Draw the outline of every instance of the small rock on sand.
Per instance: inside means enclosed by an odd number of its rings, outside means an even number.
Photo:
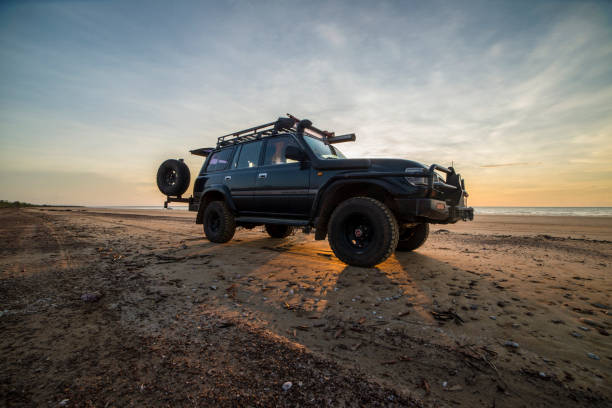
[[[600,360],[600,357],[597,355],[593,353],[587,353],[587,356],[592,359],[596,360]]]
[[[81,296],[81,300],[85,302],[97,302],[103,296],[99,293],[86,293]]]
[[[282,385],[283,392],[284,390],[285,392],[289,390],[292,386],[293,385],[292,382],[288,381],[286,382]]]

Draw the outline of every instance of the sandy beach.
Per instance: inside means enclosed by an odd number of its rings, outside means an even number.
[[[470,223],[434,227],[426,245],[412,253],[397,253],[376,268],[350,268],[334,257],[327,242],[299,232],[286,239],[270,239],[261,228],[239,230],[229,244],[214,244],[205,239],[191,212],[154,210],[147,211],[86,208],[33,208],[0,210],[0,400],[3,406],[280,406],[603,407],[612,405],[612,301],[612,218],[481,215]]]

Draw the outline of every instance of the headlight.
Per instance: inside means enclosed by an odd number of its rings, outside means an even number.
[[[421,185],[427,185],[428,179],[427,177],[418,176],[414,177],[412,176],[408,176],[410,177],[405,177],[406,180],[414,184]],[[421,168],[407,168],[406,167],[405,172],[410,173],[421,173],[425,170]]]
[[[428,185],[428,177],[418,176],[409,176],[404,178],[413,184],[422,185]],[[426,169],[418,168],[406,168],[404,172],[417,174],[422,172]],[[440,182],[444,181],[438,174],[434,172],[433,179],[434,183]]]

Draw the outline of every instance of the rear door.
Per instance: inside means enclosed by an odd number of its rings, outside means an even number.
[[[228,147],[221,150],[213,152],[208,160],[204,164],[194,184],[194,197],[198,203],[203,193],[205,188],[210,187],[218,186],[223,184],[223,177],[229,166],[229,161],[231,160],[234,147]]]
[[[299,146],[290,134],[267,139],[262,165],[257,170],[256,188],[254,202],[254,206],[258,212],[283,217],[303,217],[309,214],[313,196],[309,194],[310,168],[302,168],[300,163],[285,158],[285,151],[287,146],[292,145]]]
[[[232,198],[237,209],[241,213],[246,214],[254,212],[253,203],[253,197],[256,186],[256,174],[259,165],[263,141],[255,141],[239,145],[232,161],[231,166],[229,171],[225,172],[224,182],[231,192]]]

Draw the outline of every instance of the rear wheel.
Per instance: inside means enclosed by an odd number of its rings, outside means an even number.
[[[292,234],[294,229],[292,226],[285,225],[271,224],[266,224],[265,227],[266,231],[271,237],[276,238],[285,238]]]
[[[209,203],[204,212],[203,220],[205,236],[212,242],[219,243],[225,243],[232,239],[236,229],[235,218],[224,201],[214,201]]]
[[[396,248],[398,240],[398,226],[395,217],[386,205],[379,201],[368,197],[355,197],[342,202],[332,213],[328,229],[328,237],[331,248],[337,257],[342,261],[352,266],[369,267],[379,264],[388,258]]]
[[[424,223],[418,225],[414,227],[405,229],[400,236],[399,239],[396,250],[399,251],[411,251],[418,248],[424,244],[428,237],[429,231],[429,224]]]

